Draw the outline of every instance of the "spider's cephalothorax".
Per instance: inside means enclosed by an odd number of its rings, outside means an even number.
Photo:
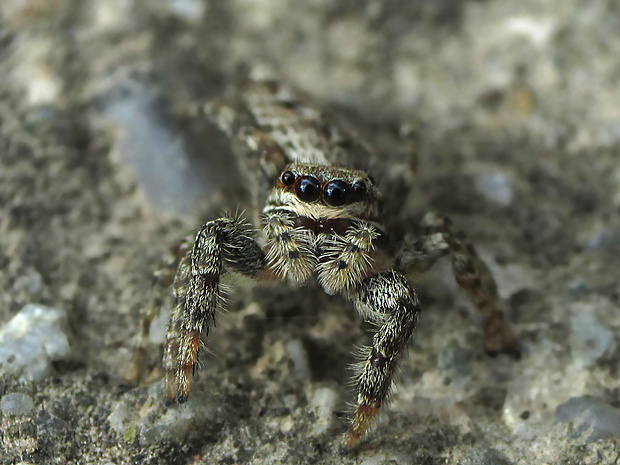
[[[383,228],[379,222],[380,197],[370,177],[364,172],[341,169],[322,165],[295,163],[286,168],[268,198],[263,213],[264,231],[267,241],[267,264],[282,278],[295,282],[304,282],[315,273],[327,293],[352,290],[363,278],[378,272],[378,267],[385,266],[385,259],[380,249],[376,249],[376,242],[384,235]]]
[[[498,309],[497,288],[487,268],[463,234],[455,229],[448,220],[431,213],[424,217],[420,237],[403,248],[394,261],[386,250],[386,227],[381,216],[381,197],[372,178],[366,172],[333,167],[367,146],[335,126],[328,123],[320,112],[299,100],[292,90],[272,80],[250,77],[240,89],[241,110],[237,112],[220,104],[209,103],[203,109],[227,134],[243,141],[250,148],[249,168],[245,166],[244,172],[260,171],[272,181],[272,188],[264,203],[259,233],[249,222],[237,217],[226,217],[207,222],[185,245],[186,252],[180,260],[173,288],[174,304],[167,332],[164,357],[165,391],[168,399],[183,402],[188,396],[201,338],[213,324],[217,305],[221,298],[219,284],[221,274],[227,269],[258,279],[277,277],[300,284],[315,276],[328,294],[341,293],[351,300],[363,318],[375,324],[377,329],[370,346],[361,350],[362,360],[356,366],[357,409],[345,438],[345,446],[351,447],[357,444],[388,395],[398,359],[413,334],[420,308],[416,294],[405,277],[408,273],[425,271],[441,256],[450,256],[457,281],[482,314],[485,334],[484,347],[489,353],[501,350],[516,351],[516,339]]]

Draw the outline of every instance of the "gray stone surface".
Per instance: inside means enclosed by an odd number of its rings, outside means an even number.
[[[615,1],[540,0],[413,0],[313,1],[269,0],[133,0],[3,0],[0,5],[0,324],[4,339],[16,343],[13,320],[28,303],[63,310],[66,324],[36,333],[34,353],[47,354],[44,367],[17,357],[3,359],[0,396],[20,392],[32,399],[34,407],[25,417],[3,416],[0,463],[228,464],[483,463],[614,464],[620,452],[614,420],[620,401],[619,391],[620,257],[620,95],[618,88],[620,5]],[[245,208],[227,141],[210,125],[187,117],[182,110],[195,99],[227,98],[241,67],[266,65],[365,136],[382,155],[374,173],[384,192],[399,191],[385,207],[405,218],[419,218],[429,208],[448,214],[471,238],[497,278],[504,306],[524,348],[521,361],[488,357],[482,352],[480,319],[451,277],[447,262],[415,280],[425,309],[391,399],[358,451],[342,454],[340,442],[353,394],[347,387],[351,349],[368,341],[365,328],[347,304],[316,289],[235,282],[230,303],[206,341],[189,403],[167,408],[161,401],[161,347],[163,318],[155,322],[138,387],[129,362],[143,309],[160,305],[165,291],[153,287],[153,277],[167,251],[204,219]],[[71,343],[51,358],[40,342],[61,335]],[[46,376],[23,376],[33,370]]]

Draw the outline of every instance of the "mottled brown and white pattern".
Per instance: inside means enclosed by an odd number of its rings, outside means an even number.
[[[303,102],[293,90],[272,79],[250,76],[239,87],[239,110],[214,102],[199,107],[231,137],[247,145],[251,158],[241,161],[241,171],[258,173],[262,179],[253,185],[256,202],[263,203],[260,230],[239,217],[226,217],[210,221],[201,226],[180,261],[173,286],[174,303],[167,334],[164,354],[165,390],[168,400],[182,402],[188,397],[200,342],[214,323],[216,310],[221,299],[220,277],[227,269],[258,279],[279,278],[297,284],[315,278],[327,293],[345,295],[365,320],[373,323],[376,329],[371,345],[361,350],[359,363],[355,365],[354,383],[357,393],[357,407],[344,441],[346,447],[353,447],[359,442],[389,394],[398,361],[414,332],[421,308],[417,296],[405,276],[428,269],[440,257],[450,254],[456,279],[483,316],[485,333],[484,346],[488,352],[505,351],[517,353],[517,341],[498,309],[498,298],[495,283],[487,268],[464,236],[446,219],[430,213],[424,219],[419,240],[408,244],[394,258],[389,253],[391,241],[403,239],[390,237],[382,213],[383,198],[374,180],[366,172],[344,168],[360,150],[370,154],[367,144],[329,122],[321,112]],[[259,190],[268,182],[273,186],[265,197]]]

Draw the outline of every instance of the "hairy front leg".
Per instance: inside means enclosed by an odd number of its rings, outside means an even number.
[[[356,286],[363,278],[376,273],[375,268],[385,265],[385,263],[376,263],[374,255],[378,255],[375,251],[375,241],[381,234],[378,228],[368,223],[360,223],[352,226],[344,236],[333,235],[324,246],[324,257],[318,269],[318,281],[328,294],[332,295],[340,291],[346,291]]]
[[[357,309],[366,320],[379,325],[378,331],[374,334],[372,345],[363,349],[363,361],[358,365],[354,381],[357,389],[357,409],[349,429],[345,436],[344,443],[347,448],[355,447],[358,443],[389,394],[399,357],[405,348],[415,328],[420,310],[419,302],[415,293],[403,275],[390,271],[365,279],[361,284],[354,298]]]
[[[448,218],[442,217],[431,212],[426,214],[422,222],[423,237],[401,255],[400,268],[409,273],[420,273],[425,271],[433,265],[437,259],[450,254],[453,271],[457,282],[483,317],[484,335],[483,347],[487,353],[494,354],[501,351],[518,357],[520,353],[517,339],[500,310],[500,302],[496,283],[485,262],[481,259],[465,234],[456,228]]]
[[[302,283],[307,281],[315,270],[317,264],[313,234],[305,228],[296,226],[294,219],[289,213],[273,208],[267,207],[263,220],[265,225],[264,231],[268,240],[267,247],[267,260],[270,269],[279,277],[292,283]]]
[[[181,260],[173,283],[173,306],[166,336],[163,364],[165,372],[164,388],[168,401],[184,402],[188,397],[202,335],[207,335],[211,326],[215,320],[215,311],[221,298],[219,281],[224,268],[230,268],[247,276],[255,277],[265,269],[265,255],[255,239],[254,229],[243,220],[238,218],[223,218],[206,223],[201,227],[197,234],[192,246]]]

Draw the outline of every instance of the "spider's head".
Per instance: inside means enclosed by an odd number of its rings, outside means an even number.
[[[270,199],[293,210],[300,216],[306,216],[312,218],[335,218],[346,217],[354,219],[373,220],[377,219],[379,212],[380,195],[374,184],[373,179],[366,172],[321,165],[296,163],[288,166],[280,176],[274,191]]]

